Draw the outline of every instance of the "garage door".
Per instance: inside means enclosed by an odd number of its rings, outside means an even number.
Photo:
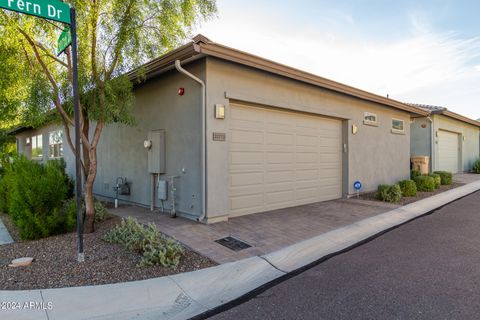
[[[441,170],[448,171],[456,174],[459,170],[459,150],[460,152],[459,143],[459,134],[454,133],[440,130],[438,139],[439,159],[439,169]]]
[[[341,198],[342,194],[342,121],[311,115],[243,105],[231,104],[230,127],[229,174],[230,216],[242,215],[322,201]]]

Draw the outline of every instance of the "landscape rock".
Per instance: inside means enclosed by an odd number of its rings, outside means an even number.
[[[22,257],[24,258],[20,258],[13,260],[9,266],[12,267],[18,267],[27,266],[31,265],[34,259],[35,258],[29,257]]]

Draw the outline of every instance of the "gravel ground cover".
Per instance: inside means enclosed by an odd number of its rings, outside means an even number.
[[[0,246],[0,290],[23,290],[95,285],[141,280],[197,270],[216,265],[213,261],[187,249],[184,254],[177,268],[173,269],[159,266],[147,267],[137,267],[141,255],[129,251],[117,245],[107,243],[103,239],[104,234],[120,222],[120,218],[114,217],[102,223],[97,223],[95,234],[84,234],[84,241],[86,260],[83,264],[76,261],[76,234],[72,233],[56,236],[34,241],[21,241],[15,227],[7,215],[0,215],[2,220],[16,243]],[[7,267],[11,260],[22,257],[31,257],[36,258],[31,266],[17,268]]]
[[[435,190],[434,192],[417,192],[417,196],[415,197],[402,197],[402,198],[397,204],[401,205],[405,205],[424,199],[444,192],[461,186],[465,184],[461,183],[459,183],[455,182],[450,185],[444,185],[440,186],[440,188]],[[376,192],[371,192],[369,193],[365,193],[360,195],[360,199],[377,201],[381,201],[377,199],[376,198]]]

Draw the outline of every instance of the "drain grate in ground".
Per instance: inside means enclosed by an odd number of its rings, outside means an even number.
[[[215,241],[221,245],[226,247],[234,251],[239,251],[252,247],[252,246],[242,241],[229,236]]]

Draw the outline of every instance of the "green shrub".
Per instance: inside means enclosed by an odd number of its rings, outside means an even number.
[[[379,200],[387,202],[399,202],[402,196],[402,192],[399,185],[397,184],[393,184],[395,185],[381,185],[378,187],[377,198]]]
[[[8,202],[9,198],[8,196],[9,192],[7,191],[11,190],[12,177],[11,170],[11,166],[10,164],[6,164],[2,167],[3,171],[0,177],[0,212],[7,213],[8,213],[9,206]]]
[[[413,180],[417,177],[422,175],[420,171],[418,170],[411,170],[411,179]]]
[[[431,177],[434,179],[435,185],[435,189],[436,189],[440,188],[441,184],[441,176],[437,174],[433,173],[427,175]]]
[[[422,176],[417,176],[414,180],[416,184],[417,188],[417,191],[426,192],[433,192],[435,189],[435,179],[432,177],[425,175],[420,175]]]
[[[146,266],[159,265],[173,268],[177,266],[184,251],[182,245],[177,241],[167,237],[162,234],[155,225],[151,223],[146,226],[139,223],[136,219],[130,217],[122,220],[121,224],[106,233],[104,240],[110,243],[119,244],[130,250],[141,253],[142,257],[139,263],[140,266]]]
[[[105,221],[110,218],[110,215],[108,211],[101,201],[95,199],[94,206],[95,204],[95,222],[101,222]]]
[[[74,193],[75,185],[74,180],[70,178],[66,172],[66,164],[65,160],[63,158],[59,159],[51,160],[48,162],[53,166],[57,168],[62,173],[66,187],[67,187],[67,198],[69,199],[74,197]]]
[[[440,176],[441,180],[441,185],[451,185],[453,180],[453,175],[451,172],[441,171],[435,171],[434,174],[438,174]]]
[[[479,174],[480,174],[480,159],[479,159],[475,161],[473,167],[473,172]]]
[[[100,201],[96,199],[94,200],[95,212],[95,222],[99,223],[105,221],[111,217],[111,216],[101,201]],[[69,212],[72,216],[76,217],[76,200],[75,198],[71,198],[67,203],[65,207],[67,212]],[[83,204],[82,209],[85,210],[85,206]]]
[[[412,180],[404,180],[400,182],[399,183],[399,184],[402,194],[403,197],[415,197],[417,194],[417,188],[415,182]]]
[[[7,187],[5,199],[1,202],[6,203],[9,215],[11,215],[13,223],[18,227],[21,239],[36,239],[66,232],[70,230],[71,221],[70,223],[65,208],[65,201],[67,200],[68,188],[66,183],[64,170],[59,167],[57,163],[49,162],[43,165],[27,159],[24,157],[18,157],[13,162],[10,167],[6,169],[2,182],[6,179],[6,185]]]

